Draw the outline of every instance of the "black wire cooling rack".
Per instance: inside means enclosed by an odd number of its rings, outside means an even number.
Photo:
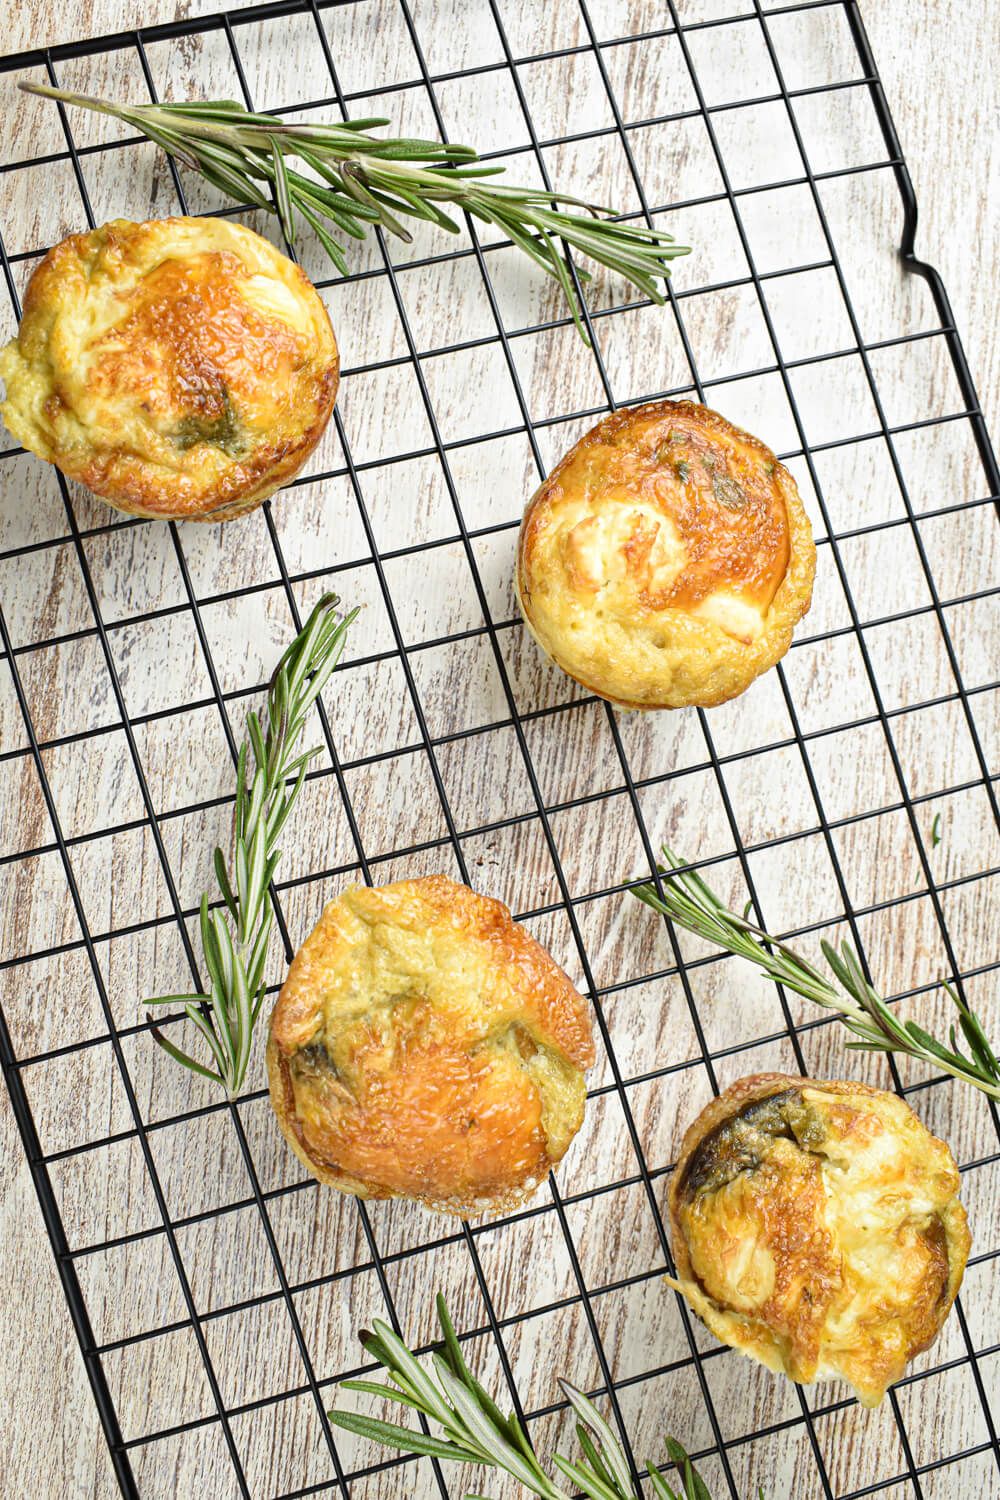
[[[5,884],[0,1043],[4,1075],[121,1492],[130,1495],[459,1495],[465,1487],[430,1460],[406,1461],[332,1431],[325,1415],[337,1380],[359,1369],[354,1328],[378,1314],[426,1346],[433,1290],[444,1288],[477,1360],[545,1442],[570,1430],[551,1375],[585,1382],[616,1418],[634,1465],[673,1431],[695,1451],[716,1495],[930,1495],[943,1470],[953,1491],[1000,1495],[994,1323],[998,1112],[942,1080],[845,1055],[836,1023],[753,987],[730,964],[654,923],[622,891],[654,870],[663,833],[776,930],[847,933],[900,1003],[930,1008],[939,970],[984,1008],[999,966],[987,908],[998,807],[989,758],[996,717],[994,574],[975,575],[991,544],[1000,475],[941,277],[913,254],[917,204],[856,3],[840,0],[746,7],[570,0],[557,7],[278,2],[2,58],[0,83],[22,74],[100,92],[113,66],[134,97],[238,88],[249,107],[388,115],[490,146],[456,111],[493,99],[497,149],[514,173],[614,200],[696,245],[661,312],[598,280],[587,294],[592,353],[577,343],[565,307],[503,248],[472,233],[357,247],[357,274],[342,280],[301,247],[345,345],[344,384],[329,441],[296,487],[222,533],[118,519],[14,448],[3,459]],[[504,898],[549,944],[592,999],[600,1048],[583,1139],[538,1201],[498,1223],[457,1225],[406,1206],[354,1203],[305,1182],[275,1139],[263,1089],[228,1105],[158,1056],[141,1018],[140,996],[199,981],[190,932],[205,852],[225,828],[239,722],[312,596],[331,583],[374,622],[340,669],[317,727],[328,757],[308,781],[302,846],[285,852],[280,924],[286,955],[339,885],[441,867]],[[812,1073],[853,1067],[913,1094],[959,1156],[977,1238],[963,1300],[944,1337],[893,1390],[883,1414],[860,1414],[841,1387],[789,1388],[713,1344],[661,1285],[670,1258],[661,1191],[683,1125],[707,1095],[738,1074],[776,1065]],[[558,454],[610,406],[682,393],[709,401],[784,449],[818,525],[819,598],[786,662],[736,705],[706,713],[621,717],[547,668],[523,637],[506,584],[522,500]],[[235,212],[114,128],[36,101],[9,132],[0,259],[15,316],[27,276],[53,238],[120,213]],[[930,371],[909,411],[894,410],[901,366]],[[284,57],[283,94],[260,99],[258,61]],[[899,276],[886,237],[903,201],[903,261],[926,282]],[[163,700],[147,682],[178,654],[182,684]],[[100,794],[128,814],[97,827],[79,809]],[[817,77],[802,62],[814,41],[846,71]],[[852,253],[861,221],[883,227],[866,265]],[[756,330],[730,359],[730,330],[751,318]]]

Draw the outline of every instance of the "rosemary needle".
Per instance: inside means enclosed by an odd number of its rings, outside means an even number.
[[[349,267],[335,232],[360,240],[375,224],[409,243],[411,236],[402,219],[425,220],[456,234],[460,226],[440,205],[447,203],[498,229],[561,285],[580,335],[588,342],[577,289],[563,253],[567,245],[625,278],[658,305],[666,300],[659,282],[669,275],[669,261],[688,252],[667,231],[617,222],[607,211],[566,193],[487,181],[505,169],[482,164],[471,147],[412,138],[380,138],[368,132],[390,122],[381,118],[332,123],[286,123],[276,116],[249,112],[231,100],[154,104],[121,104],[45,85],[21,82],[21,90],[115,117],[140,131],[174,158],[238,201],[276,214],[289,244],[295,240],[297,213],[312,229],[339,271],[346,276]],[[293,170],[287,159],[296,158],[306,171]],[[577,275],[586,281],[588,273],[578,267]]]
[[[203,1063],[183,1051],[153,1026],[152,1035],[161,1048],[185,1067],[224,1086],[230,1099],[240,1091],[248,1067],[253,1033],[266,992],[264,972],[274,911],[269,889],[281,854],[276,843],[302,788],[309,762],[320,752],[317,747],[291,758],[311,707],[326,684],[342,652],[348,628],[358,613],[357,608],[341,618],[336,612],[337,596],[327,593],[318,601],[306,624],[279,661],[269,685],[263,726],[255,710],[247,716],[247,739],[239,750],[234,818],[234,857],[231,871],[221,848],[215,849],[214,866],[223,904],[210,910],[208,893],[203,893],[200,905],[200,931],[204,963],[210,986],[206,993],[163,996],[145,1001],[147,1005],[181,1005],[206,1046],[209,1060]]]
[[[1000,1101],[1000,1063],[984,1032],[982,1022],[947,981],[942,984],[957,1009],[958,1025],[969,1052],[961,1050],[954,1023],[950,1028],[948,1047],[927,1033],[914,1020],[901,1021],[866,978],[854,949],[844,940],[838,950],[824,940],[820,946],[837,985],[783,941],[772,937],[727,907],[701,877],[667,846],[662,846],[667,867],[661,866],[663,896],[651,881],[632,888],[631,894],[678,925],[735,955],[746,958],[774,980],[819,1005],[838,1012],[855,1039],[845,1044],[852,1049],[906,1054],[973,1086]]]
[[[569,1491],[542,1468],[519,1417],[505,1415],[468,1369],[443,1298],[437,1295],[436,1309],[444,1340],[432,1353],[432,1375],[390,1327],[380,1320],[360,1337],[366,1352],[389,1373],[389,1385],[367,1380],[345,1380],[340,1389],[372,1395],[410,1408],[442,1429],[443,1436],[343,1410],[332,1410],[327,1415],[334,1426],[405,1453],[474,1464],[503,1470],[541,1500],[568,1500],[577,1492],[593,1500],[638,1500],[647,1492],[636,1489],[622,1445],[594,1403],[566,1380],[558,1382],[576,1417],[576,1433],[583,1457],[571,1460],[556,1452],[551,1460],[560,1477],[570,1482]],[[652,1462],[645,1466],[655,1500],[711,1500],[710,1494],[681,1444],[668,1436],[666,1446],[684,1487],[678,1493]],[[465,1500],[485,1500],[482,1496],[467,1495]]]

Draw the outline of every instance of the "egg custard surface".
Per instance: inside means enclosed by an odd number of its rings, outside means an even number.
[[[293,962],[272,1014],[267,1056],[272,1103],[288,1143],[309,1171],[322,1182],[365,1198],[409,1197],[454,1214],[496,1211],[524,1199],[562,1157],[582,1121],[585,1100],[584,1071],[595,1060],[586,1004],[561,969],[501,904],[439,875],[373,888],[352,888],[328,905]]]
[[[927,1130],[902,1098],[861,1084],[765,1074],[739,1080],[709,1105],[687,1131],[669,1194],[677,1288],[716,1338],[799,1383],[838,1377],[850,1383],[862,1405],[875,1406],[913,1358],[937,1337],[959,1289],[971,1244],[966,1217],[958,1198],[959,1174],[948,1147]]]
[[[792,476],[765,445],[709,409],[692,402],[661,401],[613,412],[580,440],[537,491],[526,509],[518,543],[517,590],[524,619],[543,650],[565,671],[591,691],[631,709],[715,705],[738,694],[788,650],[794,625],[810,606],[816,547]]]
[[[0,408],[7,426],[20,443],[121,510],[142,516],[210,521],[225,520],[253,508],[298,472],[316,445],[332,412],[340,376],[337,346],[324,304],[304,273],[260,235],[224,218],[177,217],[143,223],[119,220],[64,240],[45,255],[28,283],[19,333],[0,353],[6,397]]]

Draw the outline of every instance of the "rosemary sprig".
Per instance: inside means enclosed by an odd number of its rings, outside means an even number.
[[[357,609],[342,617],[335,613],[338,597],[328,592],[318,601],[305,626],[281,658],[269,684],[264,728],[255,710],[247,716],[247,737],[238,754],[232,874],[221,848],[214,849],[214,869],[224,904],[210,910],[208,893],[201,895],[200,928],[205,970],[211,985],[207,993],[162,996],[145,1002],[149,1005],[181,1005],[207,1046],[212,1063],[201,1062],[186,1054],[152,1025],[152,1035],[161,1048],[182,1065],[223,1085],[231,1099],[240,1091],[246,1072],[254,1029],[265,995],[264,969],[274,914],[269,888],[279,860],[278,838],[302,788],[309,762],[320,752],[318,747],[291,758],[310,709],[335,668]]]
[[[948,1047],[927,1033],[914,1020],[902,1021],[866,979],[854,948],[845,940],[838,950],[824,940],[820,948],[840,988],[802,956],[746,919],[749,903],[742,916],[728,909],[702,878],[667,846],[662,848],[669,867],[659,867],[664,878],[662,899],[652,881],[632,888],[631,893],[654,910],[669,917],[673,923],[750,962],[779,983],[823,1007],[838,1012],[855,1039],[845,1044],[851,1049],[903,1054],[928,1064],[970,1084],[995,1099],[1000,1099],[1000,1063],[984,1032],[982,1022],[950,984],[941,981],[958,1012],[958,1025],[969,1051],[961,1050],[954,1023],[950,1026]]]
[[[349,272],[345,255],[330,228],[359,240],[376,224],[409,243],[412,237],[399,216],[421,219],[458,234],[460,226],[439,206],[446,202],[497,228],[562,286],[580,335],[588,342],[577,291],[562,250],[570,246],[625,278],[659,305],[666,300],[658,281],[669,275],[669,262],[690,248],[676,245],[668,232],[600,216],[613,214],[569,194],[484,181],[505,169],[483,165],[471,147],[410,138],[380,138],[367,132],[391,122],[377,117],[334,124],[295,124],[267,114],[250,113],[231,100],[157,104],[121,104],[41,84],[21,82],[24,91],[109,115],[140,131],[174,158],[238,201],[277,214],[289,244],[296,238],[296,212],[312,229],[341,274]],[[303,164],[306,174],[287,165],[289,157]],[[576,275],[585,280],[589,273],[578,267]]]
[[[522,1424],[513,1412],[507,1417],[469,1371],[443,1297],[439,1293],[435,1303],[444,1341],[432,1351],[433,1377],[389,1326],[376,1319],[373,1332],[363,1331],[360,1338],[366,1352],[388,1371],[390,1384],[366,1380],[345,1380],[340,1388],[377,1396],[413,1409],[442,1429],[444,1437],[347,1411],[333,1410],[328,1413],[332,1425],[402,1452],[501,1469],[515,1478],[529,1494],[548,1500],[571,1500],[570,1494],[541,1467]],[[573,1461],[556,1452],[551,1460],[560,1475],[591,1500],[641,1500],[620,1442],[594,1403],[563,1379],[559,1383],[577,1418],[576,1433],[584,1456]],[[665,1441],[670,1458],[679,1470],[683,1490],[676,1492],[656,1466],[647,1462],[652,1494],[659,1500],[711,1500],[710,1494],[681,1444],[669,1436]],[[465,1500],[484,1500],[483,1496],[467,1495]]]

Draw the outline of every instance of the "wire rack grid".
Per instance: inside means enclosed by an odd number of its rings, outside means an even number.
[[[586,290],[588,351],[555,293],[511,249],[466,226],[455,243],[420,228],[409,247],[375,236],[340,279],[307,239],[295,248],[330,306],[345,358],[336,418],[304,477],[256,514],[224,528],[161,527],[116,516],[15,448],[4,452],[0,550],[4,812],[0,1059],[121,1493],[126,1495],[435,1496],[514,1493],[493,1475],[460,1476],[334,1434],[325,1416],[337,1381],[362,1368],[354,1331],[378,1315],[425,1348],[434,1290],[445,1289],[471,1359],[524,1416],[543,1449],[573,1435],[553,1377],[564,1372],[592,1391],[618,1424],[636,1474],[670,1429],[695,1453],[714,1495],[935,1496],[941,1484],[1000,1496],[996,1416],[997,1109],[912,1066],[845,1055],[838,1026],[652,919],[624,892],[652,872],[664,836],[774,931],[851,938],[900,1007],[945,1024],[939,972],[987,1010],[999,965],[986,904],[1000,868],[995,773],[996,463],[941,280],[913,256],[916,204],[857,7],[852,1],[580,3],[285,0],[0,59],[0,86],[10,91],[0,248],[13,328],[27,276],[59,235],[121,214],[240,213],[112,124],[13,95],[19,76],[138,98],[230,95],[277,113],[388,114],[399,131],[470,139],[524,180],[571,187],[695,244],[660,311],[599,276]],[[316,1188],[281,1146],[260,1087],[228,1105],[152,1047],[138,1000],[199,981],[192,926],[213,843],[225,840],[237,743],[275,658],[317,595],[328,586],[366,608],[314,726],[323,749],[286,842],[272,983],[327,899],[344,885],[442,869],[505,900],[591,997],[599,1050],[582,1138],[536,1200],[500,1221],[456,1224],[408,1205],[355,1202]],[[671,1263],[662,1192],[685,1123],[727,1081],[770,1067],[863,1078],[902,1089],[958,1156],[977,1240],[958,1313],[877,1414],[861,1413],[840,1386],[793,1389],[713,1344],[659,1279]],[[509,581],[522,502],[562,451],[609,407],[665,395],[696,396],[762,435],[793,469],[818,528],[817,600],[785,662],[734,704],[708,713],[620,716],[547,666],[521,632]],[[902,203],[907,277],[892,256]]]

